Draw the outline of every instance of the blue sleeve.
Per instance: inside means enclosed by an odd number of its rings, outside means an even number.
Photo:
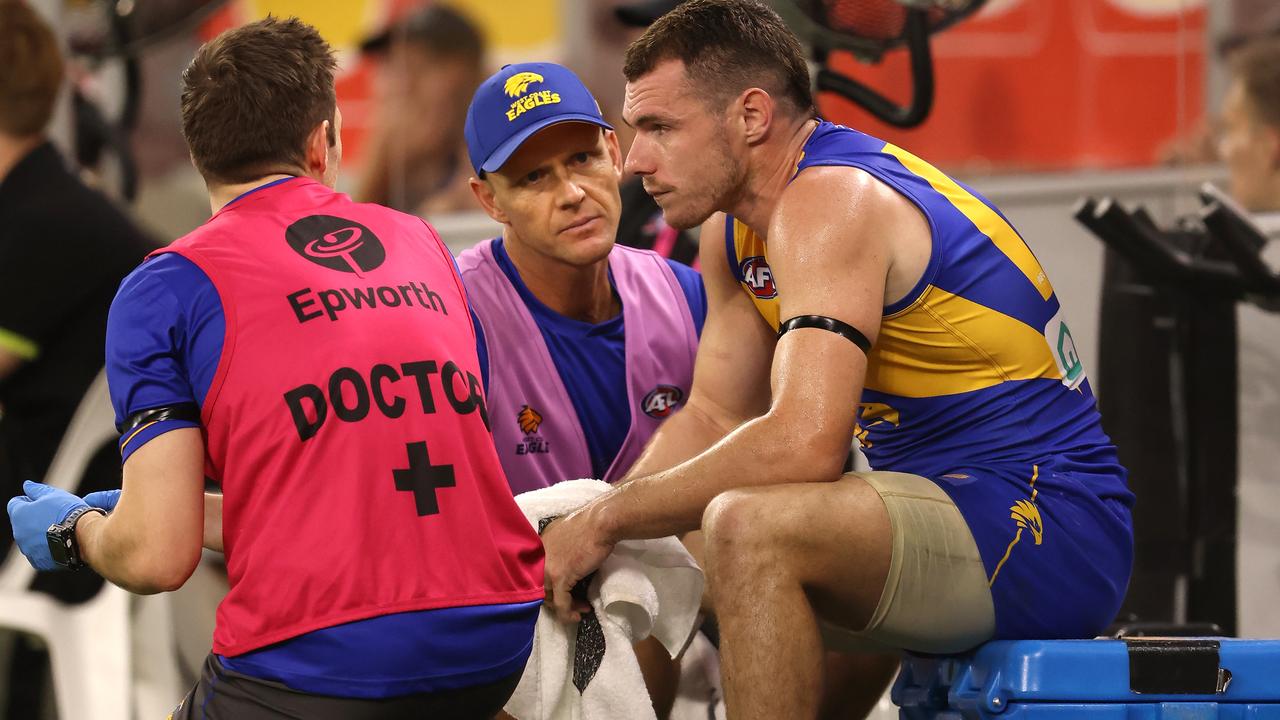
[[[700,273],[687,265],[673,260],[666,259],[684,293],[693,319],[698,337],[700,337],[705,321],[707,309],[707,303],[705,289]]]
[[[124,433],[120,439],[122,464],[134,452],[155,437],[180,427],[198,427],[193,421],[171,419],[131,428],[122,427],[128,418],[143,410],[186,403],[203,404],[220,360],[226,321],[217,291],[204,272],[184,257],[169,253],[147,261],[124,279],[111,307],[107,325],[106,368],[117,425]]]
[[[487,398],[489,387],[489,362],[487,350],[487,344],[481,323],[474,310],[468,306],[475,332],[477,349],[485,395]]]

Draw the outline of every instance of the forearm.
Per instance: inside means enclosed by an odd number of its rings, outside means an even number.
[[[204,497],[203,547],[216,552],[224,552],[222,529],[222,506],[223,496],[219,493],[211,493],[205,492]]]
[[[676,466],[698,455],[729,433],[738,423],[723,418],[719,419],[695,400],[666,420],[655,433],[640,456],[626,474],[622,482],[658,473]]]
[[[848,444],[842,452],[829,442],[822,446],[813,433],[785,429],[798,425],[769,414],[743,424],[699,455],[665,471],[635,479],[597,501],[592,508],[611,540],[650,538],[682,534],[699,528],[704,510],[713,498],[730,489],[796,482],[831,481],[839,478]]]
[[[85,513],[76,525],[76,534],[82,560],[107,580],[131,592],[144,595],[173,590],[182,585],[186,578],[177,576],[152,562],[156,554],[146,552],[144,539],[129,531],[128,527],[111,516],[104,516],[98,513]]]
[[[153,438],[127,459],[123,469],[122,491],[114,510],[106,517],[94,513],[83,516],[77,525],[77,538],[83,560],[110,581],[135,593],[147,594],[177,589],[185,582],[198,563],[201,551],[204,445],[199,428],[179,428]]]

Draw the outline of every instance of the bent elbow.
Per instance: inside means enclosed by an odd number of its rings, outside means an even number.
[[[170,592],[175,591],[182,587],[190,577],[194,571],[194,565],[191,568],[159,575],[155,579],[155,584],[156,592]]]
[[[194,572],[200,557],[199,548],[194,553],[182,552],[160,553],[154,557],[146,558],[141,564],[129,590],[138,594],[155,594],[163,592],[171,592],[181,588]]]
[[[831,445],[827,443],[811,448],[806,454],[805,480],[813,482],[830,482],[839,479],[843,474],[852,446],[843,446],[833,450]]]
[[[786,441],[793,452],[788,453],[793,461],[789,471],[797,482],[827,482],[836,480],[841,476],[852,448],[852,437],[838,435],[819,428],[808,428],[796,432]]]

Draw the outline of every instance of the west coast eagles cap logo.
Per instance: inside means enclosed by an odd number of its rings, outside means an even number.
[[[537,73],[525,71],[516,73],[506,80],[504,86],[504,90],[507,95],[514,98],[524,94],[531,83],[541,83],[545,81],[544,77]]]
[[[514,122],[521,114],[540,106],[561,103],[561,95],[551,90],[545,90],[529,91],[530,85],[545,83],[545,78],[540,74],[528,71],[522,71],[514,74],[504,82],[504,92],[510,97],[517,98],[510,105],[506,112],[507,122]]]

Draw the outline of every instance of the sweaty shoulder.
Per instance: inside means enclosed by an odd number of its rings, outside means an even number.
[[[866,170],[854,166],[832,165],[803,168],[783,193],[770,225],[770,247],[782,253],[802,253],[807,249],[842,254],[841,245],[851,243],[885,272],[884,304],[888,306],[910,293],[928,267],[933,246],[931,225],[919,207],[897,189]]]
[[[844,219],[849,221],[874,222],[880,219],[891,219],[899,213],[919,213],[912,203],[892,187],[871,173],[858,167],[834,165],[819,165],[801,169],[782,193],[770,225],[770,242],[774,240],[775,231],[785,231],[789,224],[817,222],[829,223],[835,220]]]

